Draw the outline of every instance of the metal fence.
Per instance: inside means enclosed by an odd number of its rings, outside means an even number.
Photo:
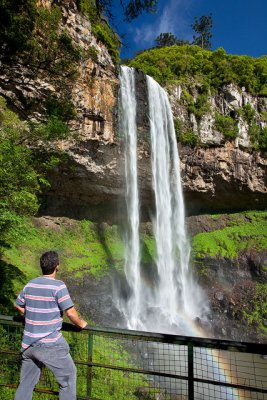
[[[245,343],[162,334],[148,333],[133,331],[90,327],[80,332],[72,324],[63,324],[64,335],[69,343],[72,355],[77,368],[77,398],[95,400],[201,400],[215,399],[220,400],[267,399],[267,361],[264,357],[267,352],[267,344]],[[20,318],[0,316],[0,400],[10,400],[14,398],[14,392],[19,380],[20,360],[19,350],[23,325]],[[54,400],[58,392],[58,387],[51,372],[44,368],[39,382],[36,387],[33,399],[44,400]]]

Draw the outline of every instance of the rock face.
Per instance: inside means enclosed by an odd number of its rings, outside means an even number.
[[[194,213],[202,213],[212,211],[233,211],[249,209],[265,209],[267,201],[267,193],[266,180],[267,162],[265,158],[258,153],[250,153],[235,147],[228,142],[224,147],[198,148],[194,150],[188,147],[181,147],[180,151],[181,165],[186,205],[189,214]]]
[[[77,70],[75,80],[66,80],[69,99],[74,103],[76,114],[75,119],[70,121],[71,128],[77,135],[80,140],[87,141],[91,139],[112,143],[114,139],[115,125],[114,113],[116,109],[118,80],[116,67],[105,45],[93,35],[90,22],[77,11],[76,2],[72,0],[62,0],[58,2],[62,16],[58,32],[67,32],[72,42],[73,46],[79,48],[82,56],[75,66]],[[61,89],[59,85],[58,78],[45,70],[28,65],[22,59],[18,59],[10,64],[0,58],[0,94],[6,98],[10,106],[23,117],[35,121],[43,121],[45,117],[45,101],[49,96],[60,94]],[[41,0],[39,5],[47,8],[51,7],[51,0]]]
[[[221,135],[211,130],[208,135],[213,141],[213,145],[208,147],[199,146],[195,148],[179,144],[182,178],[186,208],[188,215],[199,213],[233,211],[252,209],[265,209],[267,202],[267,181],[266,177],[267,161],[262,153],[249,151],[232,142],[221,143]],[[53,189],[48,195],[46,212],[54,215],[67,210],[69,216],[83,216],[97,219],[101,216],[117,220],[124,213],[122,208],[123,203],[124,183],[123,140],[116,136],[112,145],[103,142],[82,142],[68,150],[75,165],[74,171],[62,170],[58,173],[53,174]],[[138,108],[138,168],[141,203],[143,208],[143,219],[145,220],[153,206],[154,201],[151,186],[150,146],[149,141],[149,126],[145,77],[138,71],[136,75]],[[220,96],[226,96],[228,102],[240,104],[250,97],[252,105],[257,101],[247,94],[241,93],[239,97],[235,91],[231,96],[227,92]],[[174,114],[177,110],[174,105],[180,99],[181,91],[177,86],[170,96]],[[200,135],[205,135],[201,129],[208,119],[212,120],[212,114],[205,114],[200,122]],[[114,212],[118,207],[112,209],[112,216],[107,214],[111,204],[120,204],[118,213]],[[222,106],[227,111],[226,101],[219,96]],[[179,107],[180,116],[185,116],[186,110]],[[196,119],[191,117],[186,117],[191,119],[193,124],[197,124]],[[72,214],[75,208],[76,214]]]
[[[234,142],[236,148],[241,148],[246,149],[250,148],[252,144],[249,131],[251,120],[248,119],[243,111],[247,107],[252,110],[254,122],[263,128],[267,126],[266,119],[263,114],[267,111],[267,97],[252,95],[246,92],[245,88],[240,89],[234,84],[225,85],[220,92],[213,94],[209,93],[205,98],[206,104],[202,111],[199,109],[199,115],[195,115],[188,105],[183,95],[184,92],[188,97],[188,89],[190,90],[191,102],[196,103],[198,97],[201,92],[201,88],[197,87],[192,83],[192,87],[171,86],[167,88],[173,112],[174,118],[181,122],[187,129],[191,129],[199,138],[201,145],[214,146],[220,146],[225,144],[226,139],[220,130],[215,125],[216,114],[230,117],[237,123],[237,136]]]
[[[88,218],[105,220],[123,218],[124,177],[123,142],[118,131],[117,117],[118,109],[118,71],[106,47],[93,35],[90,22],[77,11],[76,2],[72,0],[62,0],[58,2],[62,13],[61,30],[65,29],[70,37],[73,44],[81,49],[83,56],[77,64],[77,76],[75,80],[67,82],[69,95],[76,109],[76,116],[68,122],[77,139],[53,144],[68,153],[69,161],[52,172],[50,177],[51,187],[45,194],[41,212],[45,214],[58,215],[65,215],[76,218]],[[174,86],[168,89],[174,117],[179,119],[199,136],[203,147],[194,148],[180,145],[182,177],[187,213],[192,214],[213,211],[251,209],[260,209],[266,207],[266,175],[267,161],[261,153],[249,151],[248,123],[239,116],[239,133],[235,142],[225,142],[222,134],[214,129],[215,112],[220,112],[225,115],[237,115],[237,110],[248,103],[255,110],[257,122],[265,126],[266,122],[260,119],[260,113],[267,110],[267,99],[254,97],[232,85],[227,85],[220,94],[209,97],[210,108],[199,121],[196,116],[188,110],[181,100],[184,89],[180,86]],[[0,94],[8,100],[8,104],[24,118],[36,121],[45,121],[45,100],[52,94],[57,94],[60,89],[56,80],[43,70],[33,70],[20,59],[10,64],[0,58]],[[149,127],[147,98],[145,76],[141,73],[136,71],[139,148],[138,153],[139,187],[144,220],[146,220],[154,201],[151,188],[151,173],[149,149]],[[51,7],[51,0],[40,0],[40,5],[47,8]]]

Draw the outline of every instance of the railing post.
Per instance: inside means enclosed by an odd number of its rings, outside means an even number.
[[[89,334],[88,337],[88,361],[87,380],[87,395],[90,399],[91,398],[92,388],[92,365],[91,365],[93,358],[93,334]]]
[[[188,347],[188,399],[190,400],[194,400],[194,361],[193,357],[194,349],[193,344],[190,344],[189,342]]]

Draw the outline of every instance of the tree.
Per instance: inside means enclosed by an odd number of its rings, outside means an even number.
[[[189,42],[185,40],[181,39],[177,39],[177,37],[173,34],[170,32],[166,33],[162,33],[155,39],[156,45],[156,47],[164,47],[176,45],[180,46],[189,44]]]
[[[158,47],[163,47],[175,45],[177,43],[177,39],[175,35],[169,32],[170,33],[161,33],[155,40],[157,48]]]
[[[46,124],[33,124],[19,119],[18,115],[9,109],[4,98],[0,96],[0,261],[1,259],[1,246],[11,228],[16,224],[20,216],[33,215],[38,211],[39,205],[39,195],[44,187],[49,185],[46,176],[48,171],[59,163],[61,155],[56,149],[47,152],[44,147],[53,140],[62,138],[66,138],[69,133],[65,124],[55,115],[51,116]]]
[[[210,40],[212,36],[211,30],[213,25],[212,16],[210,15],[206,16],[204,15],[200,17],[195,17],[195,22],[191,26],[193,29],[198,35],[194,35],[193,38],[193,44],[194,44],[206,49],[210,49],[211,47],[211,42]]]
[[[118,1],[108,0],[77,0],[78,8],[82,8],[82,3],[88,3],[90,7],[93,4],[99,11],[100,13],[104,12],[109,18],[113,18],[113,13],[112,8],[113,4],[121,3],[120,4],[122,8],[125,19],[129,22],[138,17],[141,13],[146,12],[152,13],[156,11],[157,5],[158,0],[127,0],[129,1],[122,0]]]

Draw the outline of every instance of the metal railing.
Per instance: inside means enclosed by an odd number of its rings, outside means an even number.
[[[71,353],[77,368],[77,399],[104,400],[194,400],[213,399],[220,400],[267,399],[267,360],[263,357],[267,352],[267,344],[248,343],[190,337],[115,329],[89,327],[79,332],[73,325],[64,323],[63,327],[64,335],[70,345]],[[14,392],[19,380],[20,360],[19,350],[23,326],[22,319],[18,317],[0,316],[0,400],[13,400]],[[40,400],[52,400],[58,393],[57,385],[52,374],[44,368],[33,398]]]

